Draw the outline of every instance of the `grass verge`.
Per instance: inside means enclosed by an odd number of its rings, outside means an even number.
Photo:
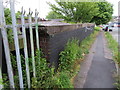
[[[113,56],[113,57],[115,61],[119,66],[120,68],[120,51],[118,50],[119,48],[118,49],[119,45],[118,47],[118,41],[117,43],[115,39],[114,41],[114,39],[110,33],[109,32],[105,32],[105,36],[107,39],[108,43],[108,47],[112,50]]]
[[[115,62],[118,66],[118,72],[119,74],[120,68],[119,70],[120,66],[120,54],[118,42],[117,43],[115,39],[114,41],[114,39],[110,33],[109,32],[105,32],[105,37],[107,38],[108,46],[111,50],[113,55],[113,58]],[[118,90],[120,90],[120,75],[118,74],[116,80],[117,82],[114,84],[117,86]]]

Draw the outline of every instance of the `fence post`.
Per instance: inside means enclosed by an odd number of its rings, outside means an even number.
[[[0,90],[2,90],[3,86],[2,74],[1,67],[0,68]]]
[[[32,23],[32,16],[31,18],[33,11],[32,13],[29,7],[29,25],[30,33],[30,37],[31,49],[32,60],[33,70],[33,76],[36,77],[35,62],[34,53],[34,45],[33,36]]]
[[[27,78],[28,88],[30,88],[30,79],[29,66],[28,56],[27,45],[26,33],[25,28],[25,22],[24,18],[25,12],[23,9],[23,6],[22,9],[21,15],[22,27],[22,32],[23,36],[24,48],[25,59],[26,69],[26,74]]]
[[[0,0],[0,24],[1,30],[3,41],[4,48],[5,52],[6,62],[7,65],[8,75],[10,83],[10,88],[15,88],[14,84],[13,73],[12,68],[10,55],[10,51],[8,41],[6,29],[5,25],[6,26],[4,14],[3,1],[4,0]]]
[[[39,39],[38,26],[38,14],[40,13],[37,12],[37,8],[35,11],[35,21],[36,33],[36,39],[37,45],[37,49],[40,50],[39,43]]]
[[[2,40],[1,29],[0,32],[0,90],[3,88],[3,84],[2,75]]]
[[[23,88],[23,77],[22,73],[21,60],[19,46],[18,36],[17,32],[16,19],[15,12],[14,3],[15,1],[14,0],[10,0],[10,2],[11,14],[12,20],[13,32],[14,36],[15,48],[16,53],[17,65],[18,69],[19,79],[20,88]]]

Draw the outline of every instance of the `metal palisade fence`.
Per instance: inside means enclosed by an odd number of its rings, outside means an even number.
[[[6,24],[4,12],[3,0],[0,0],[0,29],[2,34],[3,42],[5,53],[6,62],[7,66],[8,75],[10,84],[10,88],[15,88],[14,78],[12,65],[11,60],[10,54],[10,50],[8,41],[7,32],[7,28],[8,28]],[[19,86],[20,88],[24,88],[23,80],[23,76],[21,64],[20,49],[18,36],[17,29],[18,25],[16,24],[16,20],[14,4],[14,0],[10,0],[10,6],[12,22],[12,27],[11,27],[13,31],[14,38],[14,42],[16,55],[17,67],[19,79]],[[29,25],[28,25],[30,29],[29,28],[30,36],[31,52],[32,60],[33,76],[36,77],[35,63],[34,54],[35,56],[34,52],[34,48],[33,33],[32,27],[35,26],[36,30],[36,41],[37,49],[40,50],[39,43],[38,25],[38,13],[36,9],[35,12],[35,22],[36,23],[32,24],[32,13],[33,13],[29,8]],[[30,88],[31,87],[30,76],[29,64],[28,57],[28,50],[27,46],[26,29],[25,20],[24,18],[25,12],[22,6],[21,14],[21,18],[22,30],[22,34],[24,47],[25,63],[26,68],[27,84],[28,88]],[[0,67],[0,89],[5,87],[2,84],[3,80],[2,79],[2,70]]]

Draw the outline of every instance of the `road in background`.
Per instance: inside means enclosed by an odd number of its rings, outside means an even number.
[[[119,27],[114,27],[112,31],[113,32],[110,32],[113,37],[119,44],[120,46],[120,27],[118,28]]]

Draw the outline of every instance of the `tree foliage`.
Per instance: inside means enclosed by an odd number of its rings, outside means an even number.
[[[12,23],[11,14],[9,13],[11,13],[9,8],[5,8],[4,10],[5,16],[6,24],[11,24]]]
[[[56,4],[51,4],[50,2],[48,3],[50,6],[53,12],[57,13],[59,16],[60,14],[59,18],[63,18],[65,20],[69,22],[80,22],[84,23],[89,22],[94,22],[98,25],[101,24],[105,24],[111,20],[113,12],[113,8],[111,4],[106,1],[104,2],[59,2],[62,0],[55,0],[56,2]]]
[[[5,16],[6,24],[12,24],[11,13],[10,9],[9,8],[5,8],[4,10]],[[21,14],[19,10],[16,14],[16,18],[20,18],[20,16]]]
[[[52,10],[56,13],[62,16],[60,17],[66,20],[66,21],[79,22],[84,22],[82,23],[86,22],[90,22],[94,15],[95,16],[96,15],[98,10],[97,5],[95,2],[60,2],[60,0],[56,0],[57,5],[49,3],[48,3],[51,7]]]
[[[112,18],[113,11],[113,7],[112,4],[111,4],[107,2],[99,2],[97,3],[99,8],[99,13],[93,17],[93,20],[92,18],[91,22],[95,22],[97,25],[104,24],[108,23]]]
[[[5,20],[7,25],[12,24],[11,12],[9,8],[4,8]],[[13,38],[12,29],[11,28],[7,28],[8,38],[9,43],[13,43]],[[19,18],[21,14],[19,10],[16,14],[16,18]]]
[[[50,11],[46,17],[46,19],[57,19],[61,17],[61,16],[53,11]]]

